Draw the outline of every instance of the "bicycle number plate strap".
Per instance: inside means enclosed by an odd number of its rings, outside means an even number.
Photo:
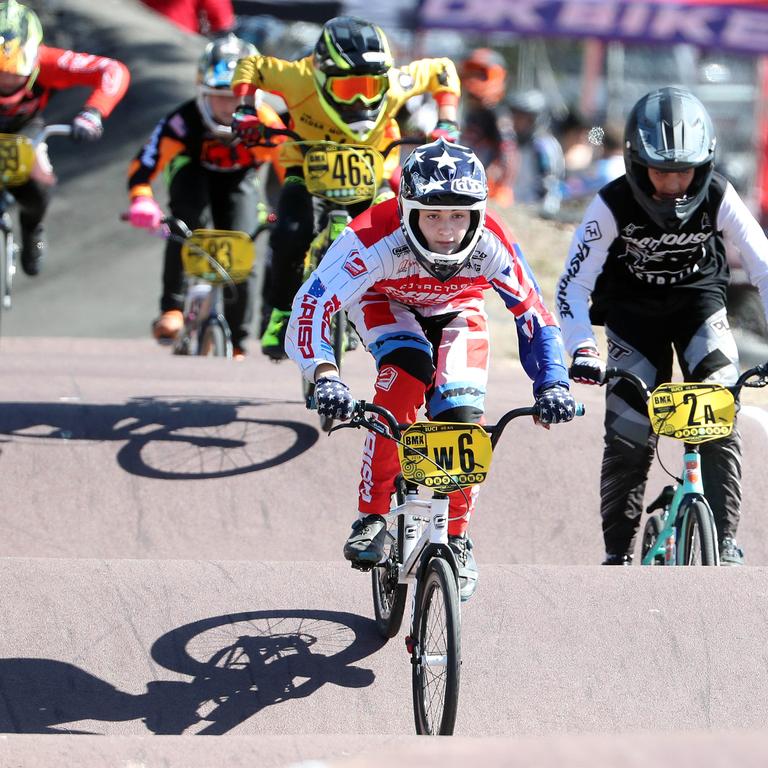
[[[732,393],[720,384],[686,383],[665,383],[654,390],[648,402],[648,411],[653,432],[661,436],[666,436],[692,444],[702,443],[728,436],[732,432],[735,416],[735,403]]]
[[[444,493],[482,483],[486,479],[492,457],[492,448],[490,436],[480,425],[433,422],[415,422],[403,433],[402,444],[398,444],[398,453],[404,479]]]
[[[370,147],[334,144],[312,146],[304,157],[304,172],[307,189],[310,193],[336,203],[346,205],[373,200],[383,174],[383,157],[378,151]]]
[[[0,134],[0,180],[3,184],[14,186],[22,184],[28,180],[35,162],[35,150],[30,140],[24,136],[12,134]]]
[[[181,254],[184,271],[189,275],[214,283],[224,282],[225,278],[214,265],[215,262],[236,283],[245,281],[251,271],[254,261],[254,251],[252,239],[244,232],[220,230],[197,229],[183,244]]]

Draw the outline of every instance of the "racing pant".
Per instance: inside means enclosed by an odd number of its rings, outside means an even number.
[[[52,189],[56,180],[50,160],[48,156],[47,144],[41,142],[36,149],[35,163],[30,178],[23,184],[8,188],[19,206],[19,222],[23,241],[27,239],[42,223],[52,196]],[[33,137],[44,127],[45,123],[41,117],[36,117],[17,132],[28,137]]]
[[[712,297],[683,298],[671,310],[654,315],[634,313],[624,307],[606,317],[609,365],[628,369],[642,378],[651,389],[671,379],[673,348],[686,381],[708,381],[730,386],[738,379],[738,354],[722,302]],[[631,554],[643,507],[643,497],[649,469],[654,456],[657,437],[651,430],[644,400],[629,381],[614,378],[607,386],[604,449],[601,473],[601,512],[606,554]],[[735,426],[730,437],[701,444],[702,476],[705,494],[714,514],[719,540],[726,536],[735,537],[739,521],[741,497],[741,440],[738,430]]]
[[[303,281],[303,268],[305,255],[314,237],[327,223],[327,212],[333,205],[318,198],[312,197],[301,179],[301,168],[288,168],[287,180],[281,191],[277,206],[277,220],[270,236],[271,266],[269,281],[265,284],[264,301],[274,309],[290,312],[295,295]],[[353,218],[369,207],[368,201],[345,207]],[[384,191],[392,191],[386,181],[377,192],[377,198]]]
[[[208,170],[186,155],[177,155],[168,166],[169,206],[171,213],[182,220],[192,229],[204,227],[253,233],[258,225],[260,194],[255,168],[226,172]],[[254,278],[252,274],[246,281],[236,285],[234,289],[229,285],[224,285],[225,317],[231,329],[233,345],[242,347],[251,330],[253,315],[252,301]],[[166,243],[163,276],[163,290],[159,306],[162,312],[183,308],[184,296],[184,279],[181,258],[181,243],[170,238]]]
[[[489,340],[486,315],[482,299],[475,299],[459,310],[428,316],[374,291],[369,291],[348,313],[366,347],[374,357],[378,371],[373,402],[389,409],[400,423],[414,421],[420,407],[425,403],[429,420],[480,423],[483,418],[489,359]],[[395,479],[400,469],[396,443],[369,431],[364,444],[359,491],[359,514],[364,515],[375,513],[385,515],[389,510]],[[476,487],[449,494],[449,535],[461,535],[466,531],[478,492]]]

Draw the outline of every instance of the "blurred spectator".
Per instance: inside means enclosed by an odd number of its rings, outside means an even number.
[[[550,115],[545,96],[541,91],[532,89],[519,92],[509,98],[508,105],[511,111],[517,144],[518,163],[514,184],[514,196],[517,203],[538,204],[541,216],[552,217],[558,213],[561,201],[562,183],[565,174],[562,148],[550,129]]]
[[[609,124],[604,130],[598,127],[592,128],[590,133],[593,146],[599,146],[601,150],[599,156],[589,167],[579,171],[571,172],[566,171],[566,179],[563,185],[563,199],[569,200],[592,196],[606,184],[625,173],[625,167],[623,153],[623,127]]]
[[[578,110],[571,108],[565,117],[556,127],[555,132],[563,151],[566,174],[583,171],[590,167],[595,159],[594,146],[589,140],[589,124]]]
[[[142,0],[145,4],[157,12],[164,15],[180,27],[191,32],[205,34],[228,31],[233,27],[235,21],[232,0]]]
[[[506,206],[511,205],[514,199],[513,185],[517,167],[517,159],[514,129],[510,111],[502,102],[505,90],[506,66],[502,56],[486,47],[473,51],[460,67],[460,73],[463,97],[459,123],[462,128],[461,142],[473,149],[486,168],[489,186],[489,194],[499,205]]]

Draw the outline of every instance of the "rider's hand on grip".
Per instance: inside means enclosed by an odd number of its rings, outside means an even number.
[[[93,108],[86,107],[73,119],[71,136],[74,141],[79,142],[85,141],[90,142],[95,141],[100,139],[103,133],[102,119],[99,111]]]
[[[348,420],[353,416],[354,402],[349,389],[337,376],[325,376],[316,381],[314,394],[317,410],[320,415],[344,421]]]
[[[538,408],[538,420],[541,424],[546,425],[571,421],[576,416],[576,402],[569,390],[560,385],[554,385],[536,394],[536,404]]]
[[[138,228],[142,228],[150,230],[156,230],[161,227],[163,216],[162,210],[153,198],[145,196],[138,196],[132,199],[128,213],[128,219],[131,225]]]
[[[599,353],[594,347],[584,347],[576,350],[572,364],[569,370],[569,376],[573,381],[584,384],[593,385],[602,385],[605,375],[606,366]]]
[[[254,146],[263,142],[263,132],[264,126],[257,114],[256,110],[252,105],[244,104],[240,104],[233,116],[231,127],[233,134],[238,138],[247,146]]]
[[[459,127],[457,122],[450,120],[439,120],[434,128],[430,133],[428,137],[430,142],[436,141],[440,138],[443,138],[447,141],[454,142],[458,142],[460,135]]]

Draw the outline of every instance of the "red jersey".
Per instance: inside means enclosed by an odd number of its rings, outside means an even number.
[[[154,10],[164,15],[179,26],[189,31],[197,33],[201,32],[200,19],[201,15],[206,18],[209,31],[214,32],[232,29],[234,22],[234,14],[231,0],[143,0],[145,4]]]

